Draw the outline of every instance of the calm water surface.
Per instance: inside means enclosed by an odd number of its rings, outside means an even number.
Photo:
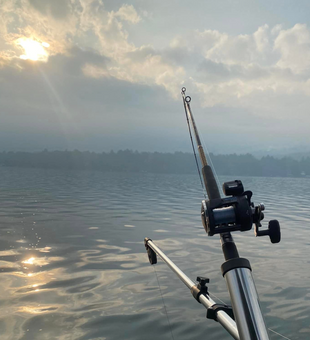
[[[218,237],[207,238],[200,221],[200,205],[202,194],[198,177],[194,175],[116,174],[94,172],[7,168],[0,168],[0,272],[0,329],[1,339],[94,339],[98,340],[123,339],[172,339],[161,294],[162,293],[171,325],[173,337],[179,340],[198,339],[231,339],[216,322],[205,319],[206,310],[194,300],[188,290],[160,259],[155,269],[149,265],[143,243],[144,236],[152,238],[183,271],[194,280],[198,274],[211,278],[210,291],[229,304],[225,283],[219,271],[223,260]],[[279,219],[282,227],[282,242],[274,246],[265,238],[255,238],[252,232],[234,234],[241,256],[246,257],[251,261],[257,288],[268,327],[292,339],[310,339],[310,268],[309,264],[310,234],[309,201],[310,179],[257,178],[241,177],[246,188],[254,191],[254,203],[264,202],[266,206],[266,219]],[[270,339],[282,339],[271,332]],[[220,178],[221,182],[232,178]],[[157,272],[160,290],[156,277]]]

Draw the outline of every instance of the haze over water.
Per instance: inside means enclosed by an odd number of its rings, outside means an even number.
[[[102,339],[172,339],[154,269],[148,262],[143,242],[145,236],[152,238],[193,281],[198,274],[211,278],[210,291],[225,302],[229,302],[225,282],[219,273],[223,258],[218,237],[207,238],[200,221],[200,203],[202,196],[197,175],[166,175],[113,173],[7,168],[1,167],[0,172],[0,226],[1,273],[0,324],[1,339],[68,339],[73,340]],[[279,178],[256,178],[244,177],[243,181],[246,189],[254,190],[254,203],[264,202],[266,206],[266,220],[279,219],[282,227],[282,239],[280,244],[272,245],[267,238],[255,238],[252,232],[234,234],[241,256],[248,258],[251,262],[255,279],[267,325],[292,339],[309,339],[310,307],[309,238],[310,223],[308,205],[309,179]],[[174,338],[183,339],[230,339],[227,333],[216,323],[205,318],[206,310],[194,300],[188,290],[160,259],[156,271],[167,310]],[[277,335],[270,333],[271,339],[280,339]],[[220,178],[221,182],[229,178]]]

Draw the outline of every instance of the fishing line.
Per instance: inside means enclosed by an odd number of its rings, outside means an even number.
[[[274,333],[287,340],[291,340],[291,339],[277,332],[270,328],[267,329]],[[209,292],[208,293],[209,295],[215,298],[221,302],[221,303],[225,305],[227,304],[223,301],[213,293]]]
[[[170,330],[171,336],[172,339],[174,340],[174,338],[171,325],[168,314],[166,306],[164,300],[160,285],[157,273],[155,267],[157,266],[153,265],[154,271],[157,279],[158,285],[164,308],[167,319],[168,325]]]
[[[212,296],[218,300],[224,305],[226,305],[226,303],[216,296],[214,293],[208,292],[209,295]]]
[[[187,112],[185,104],[185,99],[182,101],[184,101],[185,113],[188,127],[191,143],[194,155],[197,168],[200,180],[200,181],[202,188],[204,197],[207,198],[206,193],[206,191],[203,182],[201,172],[200,170],[198,161],[197,156],[195,149],[193,140],[192,135],[191,129]]]
[[[277,332],[270,328],[267,329],[279,336],[287,340],[291,340],[291,339]],[[223,301],[213,293],[209,292],[208,293],[209,295],[215,298],[221,302],[221,303],[225,305],[226,303]]]
[[[277,332],[270,328],[268,328],[268,330],[283,338],[287,340],[291,340],[291,339]],[[221,302],[221,303],[225,305],[227,304],[223,301],[213,293],[209,292],[208,293],[209,295],[215,298]]]
[[[291,340],[291,339],[275,331],[270,328],[267,329],[274,333],[280,336],[285,339],[290,340]]]

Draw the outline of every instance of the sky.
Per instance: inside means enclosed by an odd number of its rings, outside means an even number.
[[[250,0],[177,0],[137,0],[131,1],[121,0],[0,0],[1,17],[0,32],[0,151],[28,151],[78,149],[98,152],[123,149],[143,151],[191,151],[181,94],[181,89],[184,85],[192,99],[191,106],[202,138],[209,151],[217,153],[245,152],[310,151],[310,5],[309,1],[269,0],[254,1]]]

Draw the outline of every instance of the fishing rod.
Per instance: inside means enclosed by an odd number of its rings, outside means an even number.
[[[197,284],[187,277],[151,239],[145,238],[144,242],[151,265],[157,264],[157,255],[169,266],[190,290],[194,298],[207,309],[207,318],[212,319],[220,323],[234,339],[247,340],[269,340],[268,334],[260,307],[257,293],[252,275],[252,270],[249,260],[240,257],[236,246],[230,232],[239,231],[243,232],[250,230],[254,224],[254,236],[269,236],[272,243],[279,243],[281,238],[280,227],[278,220],[269,221],[268,229],[260,230],[265,208],[263,204],[255,206],[251,199],[252,191],[245,191],[241,181],[237,180],[224,183],[222,189],[226,197],[222,198],[211,167],[207,161],[190,106],[191,98],[187,95],[184,86],[181,91],[188,126],[197,166],[200,173],[192,137],[192,129],[194,134],[202,167],[203,183],[209,199],[202,200],[201,212],[202,224],[209,237],[219,233],[225,262],[221,266],[222,275],[225,279],[231,300],[231,306],[215,303],[210,296],[207,284],[210,279],[203,277],[197,277]]]

